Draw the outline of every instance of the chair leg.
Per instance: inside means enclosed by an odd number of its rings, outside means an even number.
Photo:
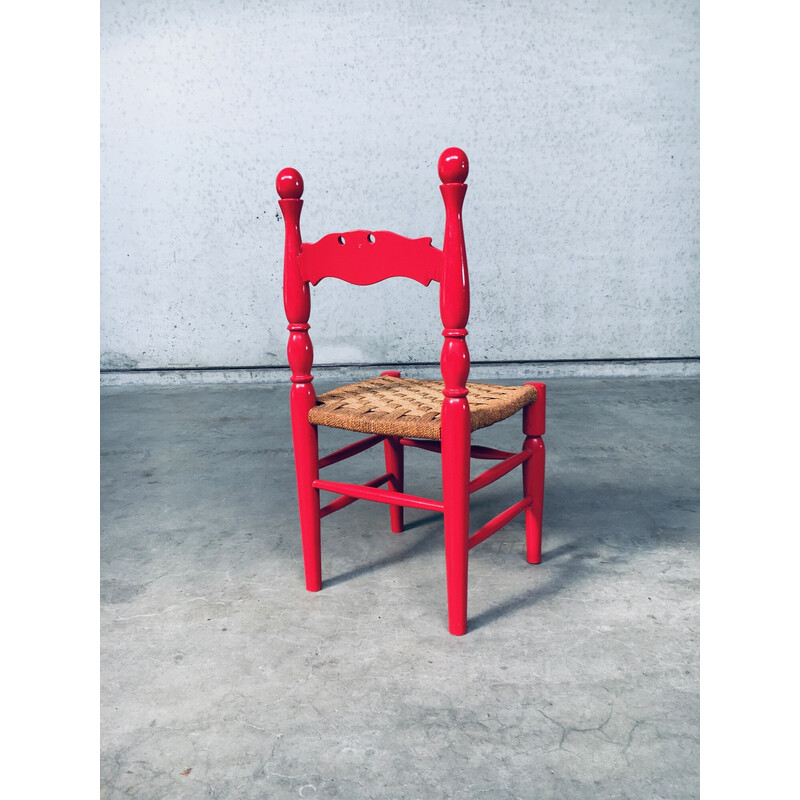
[[[524,497],[532,499],[532,503],[526,508],[525,515],[527,560],[530,564],[539,564],[541,560],[542,525],[545,471],[545,447],[542,436],[545,432],[546,400],[546,386],[542,383],[533,383],[538,392],[537,402],[523,409],[523,431],[526,436],[523,449],[531,452],[531,456],[523,465],[523,479]]]
[[[307,591],[317,592],[322,588],[321,569],[320,514],[320,491],[312,486],[312,482],[319,478],[319,461],[317,428],[308,422],[308,412],[315,402],[313,389],[310,384],[293,384],[291,394],[291,414],[302,544]]]
[[[403,492],[404,480],[404,452],[397,437],[388,437],[384,442],[386,471],[394,476],[388,483],[392,491]],[[390,521],[392,533],[403,533],[404,523],[403,515],[404,511],[402,506],[390,505]],[[381,372],[381,376],[401,378],[401,372],[394,370]]]
[[[391,473],[392,477],[389,481],[389,486],[393,491],[404,492],[404,448],[399,442],[399,437],[387,437],[384,441],[385,460],[387,473]],[[397,505],[390,505],[390,520],[392,533],[402,533],[404,527],[403,506]]]
[[[442,457],[445,547],[449,629],[450,634],[461,636],[467,631],[467,588],[468,566],[470,437],[469,408],[463,398],[445,400],[442,410]]]

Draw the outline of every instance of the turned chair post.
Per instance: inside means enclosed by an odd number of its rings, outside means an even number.
[[[284,305],[288,323],[289,335],[287,353],[291,374],[290,406],[303,555],[307,590],[320,591],[321,585],[320,501],[319,492],[312,484],[319,476],[319,459],[317,429],[309,422],[308,413],[316,404],[316,395],[312,384],[313,348],[309,334],[310,298],[309,284],[302,279],[297,258],[301,249],[300,216],[302,208],[303,181],[300,173],[288,167],[279,173],[275,181],[285,225],[284,286]]]
[[[440,157],[438,167],[446,215],[440,290],[440,307],[444,340],[441,356],[441,370],[444,383],[441,416],[441,458],[442,462],[446,569],[449,629],[454,636],[466,633],[469,518],[469,485],[471,432],[467,382],[470,364],[468,348],[465,340],[469,309],[469,285],[462,217],[462,211],[469,165],[466,154],[458,148],[447,148]]]
[[[534,386],[537,390],[537,401],[523,409],[523,432],[526,436],[522,450],[531,452],[531,456],[523,464],[523,489],[525,498],[530,498],[531,502],[526,509],[525,516],[527,562],[538,565],[541,561],[542,524],[545,471],[545,445],[542,437],[545,433],[546,413],[546,384],[538,382],[530,382],[525,384]]]
[[[389,487],[392,491],[404,492],[404,449],[400,442],[400,437],[394,436],[387,436],[384,442],[386,472],[390,474]],[[404,528],[404,506],[390,504],[390,522],[392,533],[402,533]],[[381,373],[381,376],[401,378],[400,371],[386,371]]]

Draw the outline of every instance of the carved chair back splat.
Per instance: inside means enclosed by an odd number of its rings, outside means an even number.
[[[456,636],[467,631],[467,574],[469,550],[501,529],[521,512],[525,515],[527,561],[534,564],[540,563],[544,481],[545,383],[533,382],[516,387],[468,383],[470,360],[466,340],[470,293],[462,214],[469,164],[466,154],[458,148],[447,148],[439,158],[438,168],[446,216],[442,249],[433,246],[430,238],[410,239],[389,231],[354,230],[329,234],[313,244],[301,242],[300,223],[304,185],[300,173],[288,167],[277,175],[276,186],[285,224],[284,278],[283,289],[289,336],[287,351],[291,374],[290,404],[306,587],[310,592],[322,589],[320,520],[362,498],[390,505],[391,531],[402,533],[404,506],[440,512],[444,515],[445,558],[449,631]],[[317,397],[313,385],[313,349],[309,333],[310,287],[325,278],[336,278],[362,287],[392,277],[408,277],[426,286],[438,281],[442,325],[441,381],[403,379],[399,371],[382,372],[381,377],[342,387]],[[469,496],[517,467],[522,466],[523,498],[469,535]],[[442,454],[442,500],[404,494],[404,450],[410,446]],[[319,479],[320,470],[384,442],[386,473],[362,485]],[[518,453],[471,445],[471,432],[508,417],[522,409],[523,447]],[[318,427],[327,426],[371,434],[320,459],[318,448]],[[470,458],[493,460],[498,462],[470,482]],[[320,490],[335,492],[338,496],[324,506],[320,506]]]

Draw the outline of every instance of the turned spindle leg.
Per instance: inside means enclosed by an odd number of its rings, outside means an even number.
[[[390,437],[384,439],[384,447],[386,471],[392,475],[389,481],[389,488],[394,491],[404,492],[404,448],[399,442],[399,437]],[[389,504],[391,532],[402,533],[404,528],[404,506]],[[381,376],[400,378],[402,374],[398,371],[381,372]]]
[[[446,398],[442,411],[442,460],[445,548],[449,631],[452,635],[460,636],[467,632],[467,602],[468,568],[470,442],[469,408],[465,398]]]
[[[320,509],[320,493],[311,483],[319,477],[318,439],[316,427],[308,423],[308,412],[315,404],[315,396],[311,384],[294,384],[291,393],[291,412],[300,523],[306,585],[308,591],[316,592],[322,589],[321,564]]]
[[[308,414],[317,402],[312,382],[313,348],[309,334],[310,294],[308,283],[302,279],[297,259],[301,249],[300,218],[302,208],[303,178],[297,170],[285,168],[276,177],[276,185],[285,226],[284,277],[284,306],[288,322],[289,337],[287,347],[287,355],[292,374],[291,381],[290,404],[302,545],[307,589],[312,592],[321,590],[320,511],[319,491],[311,484],[318,478],[319,466],[317,430],[309,421]]]
[[[527,561],[532,564],[540,564],[541,558],[542,524],[545,469],[545,446],[542,437],[545,432],[546,400],[546,387],[544,383],[525,383],[536,387],[538,394],[537,401],[523,409],[523,432],[526,436],[523,449],[531,452],[531,456],[523,465],[523,485],[525,497],[533,500],[526,509],[525,516]]]
[[[469,163],[466,154],[458,148],[449,148],[440,155],[438,169],[446,215],[440,293],[440,306],[444,340],[440,362],[444,386],[441,423],[443,490],[449,632],[455,635],[463,635],[467,628],[467,581],[468,567],[470,442],[471,430],[467,383],[470,366],[469,352],[465,339],[468,333],[466,326],[469,314],[469,281],[462,218],[462,207],[467,188],[465,181],[468,175]]]

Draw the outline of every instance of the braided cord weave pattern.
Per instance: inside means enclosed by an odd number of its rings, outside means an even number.
[[[317,406],[309,410],[309,421],[313,424],[372,434],[412,437],[439,440],[441,436],[441,413],[443,380],[409,379],[383,376],[361,382],[344,386],[317,396]],[[502,386],[468,382],[471,430],[483,428],[512,415],[538,398],[536,388],[532,386]]]

